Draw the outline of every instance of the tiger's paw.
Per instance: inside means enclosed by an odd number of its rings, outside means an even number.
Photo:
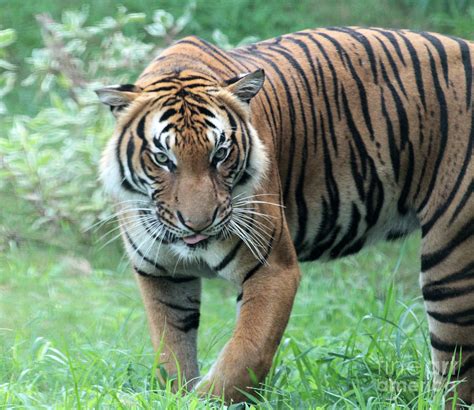
[[[201,379],[193,389],[195,391],[201,396],[209,396],[223,399],[228,404],[243,402],[249,400],[243,392],[248,390],[250,394],[251,387],[237,382],[230,382],[225,378],[211,371]]]

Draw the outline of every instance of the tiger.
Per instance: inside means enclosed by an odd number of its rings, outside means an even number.
[[[226,51],[194,35],[180,39],[156,56],[133,84],[112,85],[96,90],[99,100],[110,108],[116,120],[115,132],[104,150],[100,166],[100,179],[116,208],[124,244],[142,295],[154,348],[168,375],[180,374],[188,389],[221,397],[228,403],[241,401],[267,376],[289,318],[301,276],[298,261],[330,260],[350,255],[379,240],[393,240],[421,229],[421,263],[420,284],[427,315],[434,379],[442,387],[451,366],[458,396],[468,404],[474,401],[474,204],[472,200],[474,165],[472,158],[474,137],[473,84],[473,42],[430,32],[355,27],[330,27],[296,32]],[[237,319],[234,331],[207,374],[199,377],[196,342],[200,316],[201,279],[221,277],[237,286]]]

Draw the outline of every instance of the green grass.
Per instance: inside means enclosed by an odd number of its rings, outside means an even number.
[[[88,256],[88,261],[81,252],[67,251],[25,243],[17,247],[11,244],[0,260],[0,407],[101,408],[192,408],[209,406],[210,402],[192,395],[184,396],[159,389],[154,379],[154,356],[148,335],[144,311],[134,280],[122,258],[121,252],[116,243]],[[302,266],[304,274],[291,319],[271,372],[260,395],[259,407],[278,408],[388,408],[435,408],[441,403],[442,395],[431,390],[429,376],[430,363],[426,324],[418,289],[418,238],[413,238],[398,245],[382,245],[356,256],[325,264],[306,264]],[[205,280],[199,343],[200,364],[204,373],[230,335],[234,324],[235,292],[226,282]]]

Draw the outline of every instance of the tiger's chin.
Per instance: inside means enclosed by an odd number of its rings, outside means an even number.
[[[180,239],[171,244],[171,249],[179,259],[186,261],[195,261],[203,259],[203,253],[209,249],[210,243],[213,239],[208,239],[197,244],[193,245],[186,244],[182,239]]]

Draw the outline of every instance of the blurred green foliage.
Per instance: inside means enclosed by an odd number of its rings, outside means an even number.
[[[3,101],[9,92],[10,93],[13,89],[16,77],[15,70],[15,65],[8,61],[8,47],[16,41],[16,34],[15,29],[8,29],[0,30],[0,115],[6,114],[7,110],[5,103]]]
[[[154,11],[151,23],[147,25],[145,13],[130,13],[123,7],[119,7],[113,16],[106,16],[95,25],[87,25],[88,13],[85,9],[81,11],[65,11],[61,16],[61,21],[56,21],[47,13],[36,15],[44,45],[32,51],[25,61],[29,66],[29,73],[21,82],[21,87],[43,100],[47,95],[46,104],[38,104],[38,114],[31,116],[17,114],[3,121],[9,125],[9,130],[0,140],[1,173],[4,188],[20,200],[32,203],[37,217],[31,226],[32,230],[39,229],[46,223],[53,223],[59,227],[66,223],[83,230],[91,226],[101,215],[105,216],[107,207],[97,181],[97,167],[101,150],[113,127],[112,118],[108,111],[98,104],[93,89],[104,84],[126,82],[130,73],[138,73],[147,63],[152,55],[156,55],[162,47],[174,40],[192,17],[192,3],[177,20],[164,10]],[[155,41],[146,43],[135,36],[126,34],[126,27],[137,25]]]

